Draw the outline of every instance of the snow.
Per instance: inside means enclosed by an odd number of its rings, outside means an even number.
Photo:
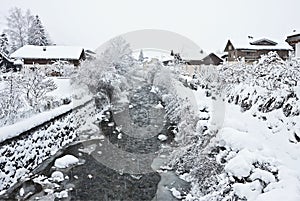
[[[298,171],[300,166],[300,159],[299,155],[300,147],[289,142],[287,132],[283,129],[278,129],[275,135],[270,128],[269,130],[267,122],[257,118],[253,118],[251,110],[243,113],[240,111],[240,107],[226,103],[226,108],[224,126],[220,131],[219,136],[221,145],[224,145],[227,149],[237,153],[231,158],[225,166],[225,171],[237,177],[249,177],[253,182],[260,180],[269,185],[263,190],[269,193],[260,193],[261,189],[257,183],[237,184],[234,185],[234,191],[240,198],[245,197],[249,200],[282,200],[283,196],[275,197],[272,192],[276,195],[281,193],[287,195],[288,199],[284,198],[284,200],[299,200],[300,195],[298,190],[300,186],[300,172]],[[252,166],[256,162],[276,167],[279,181],[276,180],[272,170],[263,170]],[[264,115],[266,115],[269,121],[275,121],[276,117],[280,116],[277,110]],[[244,122],[243,124],[239,123],[233,123],[236,122]]]
[[[108,123],[109,128],[110,127],[113,127],[114,126],[114,122],[112,122]]]
[[[39,113],[31,117],[18,122],[14,124],[2,127],[0,127],[0,142],[2,142],[6,140],[7,139],[17,136],[22,133],[46,122],[58,116],[71,110],[77,106],[83,104],[90,100],[83,99],[79,101],[77,101],[75,105],[71,103],[67,105],[63,105],[59,107],[52,110]]]
[[[241,66],[234,66],[237,70],[232,73],[232,79],[240,79],[226,88],[224,94],[220,94],[221,98],[214,94],[217,100],[207,97],[205,93],[212,91],[200,88],[191,95],[187,93],[188,89],[175,85],[181,97],[188,97],[191,107],[194,100],[196,103],[196,109],[189,110],[196,113],[200,119],[196,125],[196,131],[200,138],[205,138],[208,134],[212,134],[216,133],[208,144],[207,149],[216,148],[220,152],[216,157],[216,161],[224,167],[223,173],[210,176],[216,176],[218,181],[216,185],[212,181],[211,190],[202,192],[201,188],[205,187],[205,183],[198,183],[202,175],[198,175],[197,162],[185,160],[200,157],[198,151],[193,150],[194,147],[201,149],[201,140],[182,149],[187,153],[182,155],[183,165],[175,168],[180,172],[187,166],[192,165],[189,169],[192,183],[192,188],[191,193],[187,196],[188,200],[203,200],[203,201],[220,199],[229,200],[235,194],[239,199],[268,201],[293,200],[293,201],[300,200],[300,173],[299,169],[300,165],[300,148],[298,140],[293,136],[300,131],[300,117],[296,111],[299,111],[299,104],[300,90],[299,86],[286,87],[282,82],[280,88],[273,90],[263,86],[272,85],[279,76],[283,74],[284,80],[288,82],[292,79],[298,79],[297,74],[289,76],[290,75],[282,69],[289,68],[293,70],[295,64],[285,63],[281,66],[273,63],[269,64],[272,59],[265,61],[266,68],[270,69],[267,78],[259,78],[261,83],[257,83],[259,79],[251,80],[252,76],[246,73],[247,78],[235,76],[243,67],[250,68],[244,64],[238,64]],[[274,97],[277,100],[270,105],[274,108],[274,104],[281,103],[285,104],[277,109],[265,112],[258,109],[259,105],[265,104],[267,100]],[[287,117],[283,109],[289,103],[292,107],[292,113]],[[239,104],[244,101],[252,104],[250,108],[246,109]],[[184,76],[180,76],[181,79],[189,81],[191,78]],[[286,98],[291,93],[298,97]],[[227,76],[220,78],[226,80]],[[280,46],[274,46],[271,48],[276,48]],[[245,83],[240,81],[246,79]],[[237,97],[239,102],[235,103]],[[201,78],[198,82],[202,83]],[[206,126],[207,131],[203,130]]]
[[[240,150],[239,154],[228,162],[225,167],[225,170],[233,175],[238,177],[240,178],[249,176],[251,171],[254,167],[252,164],[256,160],[254,155],[249,152],[249,151],[245,149],[241,151]]]
[[[52,119],[59,115],[69,111],[73,108],[73,107],[72,103],[68,105],[64,105],[49,111],[46,111],[35,115],[29,118],[23,120],[11,125],[5,126],[0,128],[0,142],[2,142],[5,140],[16,136],[39,125],[43,124],[43,123]]]
[[[47,95],[62,98],[71,98],[72,96],[73,89],[70,82],[70,79],[66,78],[54,77],[50,77],[52,78],[54,82],[57,87],[58,88],[52,91],[47,93]]]
[[[51,175],[51,179],[55,182],[60,182],[64,180],[64,176],[62,172],[58,171],[54,171]]]
[[[14,61],[14,65],[23,65],[24,64],[22,60],[18,59]]]
[[[260,168],[257,168],[252,171],[253,172],[250,177],[251,180],[255,180],[258,179],[262,181],[263,181],[268,184],[271,183],[275,182],[276,181],[275,176],[271,173],[267,171],[259,169]]]
[[[55,160],[54,166],[58,168],[66,168],[70,166],[78,163],[79,161],[79,159],[72,155],[66,155],[62,157]]]
[[[295,50],[296,48],[295,52],[295,56],[296,58],[300,58],[300,42],[298,42],[295,46]]]
[[[167,136],[162,134],[160,134],[159,136],[158,134],[158,139],[161,141],[166,141],[167,140]]]
[[[182,199],[181,193],[175,188],[174,187],[169,190],[171,191],[173,196],[178,199]]]
[[[164,108],[162,104],[160,103],[159,103],[153,107],[157,108],[155,109],[163,109]]]
[[[68,196],[68,192],[66,190],[62,190],[64,191],[58,192],[55,193],[55,197],[60,199],[65,198],[69,197]]]
[[[122,139],[122,134],[120,132],[117,137],[118,139]]]
[[[22,197],[24,194],[25,193],[24,188],[20,188],[19,195]]]
[[[84,153],[87,153],[89,155],[96,150],[97,145],[95,144],[90,144],[92,145],[88,145],[88,146],[81,149],[81,148],[77,150]]]
[[[10,55],[11,58],[15,58],[18,59],[22,58],[39,59],[79,59],[81,54],[83,50],[84,49],[80,47],[64,46],[43,46],[25,45]],[[44,47],[46,47],[46,51],[43,50]]]
[[[243,183],[237,183],[233,184],[233,187],[234,191],[236,194],[240,199],[245,199],[246,197],[246,200],[252,201],[256,200],[256,197],[261,193],[262,187],[259,181],[257,180],[254,181],[250,183],[241,184]]]

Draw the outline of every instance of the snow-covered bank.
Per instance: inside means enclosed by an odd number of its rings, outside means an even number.
[[[243,63],[227,64],[218,68],[208,68],[198,76],[200,85],[196,93],[201,93],[210,98],[199,97],[198,110],[199,119],[196,130],[192,130],[194,136],[188,139],[188,143],[184,143],[182,148],[174,153],[174,157],[170,164],[184,178],[192,183],[192,189],[185,199],[206,201],[215,200],[252,200],[273,201],[288,200],[295,201],[300,199],[300,173],[299,169],[300,163],[299,151],[300,133],[300,111],[299,90],[300,64],[294,61],[284,63],[275,53],[271,53],[262,58],[258,64],[252,65]]]
[[[289,136],[284,128],[279,130],[275,134],[268,126],[268,121],[252,117],[251,111],[242,113],[239,106],[235,106],[230,104],[226,104],[226,114],[223,127],[219,132],[217,140],[220,146],[227,148],[219,153],[218,158],[224,160],[226,176],[231,180],[233,191],[240,199],[245,198],[248,200],[293,200],[295,201],[300,199],[300,173],[299,169],[300,165],[300,146],[289,141]],[[267,114],[270,116],[276,116],[273,114]]]

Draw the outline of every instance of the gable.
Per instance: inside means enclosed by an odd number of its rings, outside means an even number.
[[[233,45],[229,39],[224,50],[224,52],[226,52],[231,51],[235,49]]]
[[[257,40],[249,43],[252,45],[262,45],[273,46],[277,45],[277,43],[271,40],[264,38],[259,40]]]

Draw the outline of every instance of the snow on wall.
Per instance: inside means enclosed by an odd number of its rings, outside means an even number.
[[[300,58],[300,42],[296,44],[295,47],[295,56],[296,58]]]
[[[55,118],[41,124],[12,138],[6,140],[0,143],[0,194],[2,194],[10,187],[16,183],[20,179],[25,177],[34,169],[46,159],[57,152],[60,149],[73,141],[78,136],[77,130],[81,125],[85,124],[86,117],[94,115],[95,111],[95,106],[94,101],[88,101],[83,105],[79,106],[60,115]]]

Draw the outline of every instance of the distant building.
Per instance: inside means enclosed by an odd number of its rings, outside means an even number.
[[[203,58],[204,59],[198,60],[189,60],[185,62],[189,65],[220,65],[223,61],[222,59],[215,54],[214,53],[210,53],[210,54]]]
[[[252,62],[256,61],[263,55],[267,54],[272,51],[275,51],[283,60],[287,60],[289,58],[289,54],[292,49],[288,44],[284,44],[280,45],[277,43],[271,40],[265,38],[258,40],[249,42],[249,43],[244,45],[234,44],[229,40],[228,41],[224,50],[224,52],[228,53],[227,61],[235,61],[244,58],[246,62]]]
[[[293,47],[295,53],[295,57],[298,58],[300,58],[300,33],[296,34],[296,33],[287,37],[286,42]]]
[[[184,59],[180,62],[183,64],[183,68],[187,73],[187,75],[192,76],[198,73],[199,73],[200,70],[202,66],[206,65],[210,65],[217,66],[223,63],[223,61],[220,57],[213,53],[210,53],[210,54],[201,59]],[[169,63],[164,63],[165,65]]]
[[[57,61],[67,61],[75,66],[79,65],[81,61],[86,59],[86,57],[84,49],[80,47],[64,46],[41,46],[25,45],[10,55],[11,58],[16,59],[20,59],[23,61],[24,65],[35,65],[33,64],[46,65],[51,64]]]

